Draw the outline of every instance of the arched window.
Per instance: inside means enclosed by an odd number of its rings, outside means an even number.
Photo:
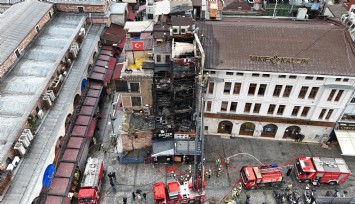
[[[227,134],[231,134],[233,126],[233,123],[229,121],[221,121],[219,124],[218,129],[218,133]]]
[[[78,94],[76,94],[74,98],[74,103],[73,101],[74,109],[75,110],[77,106],[77,104],[78,106],[81,98],[82,97]]]
[[[269,125],[265,125],[263,128],[263,132],[261,134],[262,137],[275,137],[278,127],[276,125],[272,124],[267,124]]]
[[[241,126],[240,130],[239,135],[244,135],[253,136],[253,135],[255,128],[255,124],[254,124],[250,122],[245,122],[247,123],[243,123]]]
[[[295,139],[296,137],[296,135],[300,134],[301,130],[302,129],[298,126],[290,126],[287,128],[286,129],[283,136],[284,140],[286,138],[290,138]]]

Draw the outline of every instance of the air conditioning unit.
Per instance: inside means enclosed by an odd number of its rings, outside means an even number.
[[[12,162],[12,164],[14,167],[18,167],[17,166],[20,161],[20,158],[17,156],[15,156]]]
[[[47,90],[46,95],[48,95],[51,99],[53,102],[56,98],[56,97],[53,90]]]
[[[189,26],[181,26],[180,31],[181,34],[186,34],[188,30]]]
[[[66,72],[68,71],[64,71],[63,74],[64,77],[66,77],[68,73]]]
[[[59,82],[61,81],[57,79],[59,78],[56,79],[52,82],[51,87],[56,89],[57,88],[59,87]]]
[[[13,170],[15,167],[11,164],[9,164],[6,169],[6,170],[10,171],[14,171]]]
[[[26,153],[27,152],[24,146],[21,142],[17,142],[14,147],[14,149],[18,151],[21,156],[24,156]]]
[[[57,80],[61,81],[59,82],[63,81],[63,77],[64,78],[62,74],[60,74],[57,78]]]
[[[30,140],[29,142],[26,136],[20,136],[19,140],[17,141],[20,142],[21,142],[24,146],[26,149],[30,146]]]
[[[44,116],[44,113],[42,109],[38,111],[37,116],[42,120]]]
[[[172,31],[173,34],[178,35],[180,34],[180,27],[178,26],[173,26]]]
[[[154,53],[148,53],[148,58],[152,60],[154,60]]]
[[[27,140],[32,141],[34,137],[34,136],[31,131],[30,129],[24,129],[22,133],[22,135],[24,135],[29,139]]]
[[[51,107],[53,105],[51,100],[49,96],[47,95],[45,95],[42,99],[45,103],[47,107]]]

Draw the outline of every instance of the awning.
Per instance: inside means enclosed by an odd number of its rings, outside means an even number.
[[[114,68],[115,68],[116,62],[117,61],[116,58],[112,57],[111,58],[109,62],[108,69],[106,70],[105,79],[104,77],[104,82],[111,83],[111,80]]]
[[[121,64],[117,64],[114,71],[113,75],[112,80],[120,80],[121,78],[121,73],[123,66],[122,62]]]
[[[355,131],[347,130],[335,130],[335,132],[340,148],[341,146],[342,155],[347,156],[355,156]]]
[[[93,137],[95,130],[97,122],[97,119],[93,118],[92,117],[92,121],[91,119],[90,125],[87,132],[87,137]]]
[[[145,4],[138,7],[140,8],[137,10],[137,13],[141,12],[146,9],[146,5]]]
[[[123,49],[126,41],[126,34],[121,40],[118,46],[120,49]]]
[[[135,19],[135,14],[134,13],[130,13],[128,19],[134,21]]]

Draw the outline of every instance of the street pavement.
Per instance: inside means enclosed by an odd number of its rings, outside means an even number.
[[[229,193],[238,181],[240,168],[244,165],[260,165],[256,158],[265,164],[270,164],[274,163],[285,167],[282,171],[286,176],[287,166],[293,163],[293,159],[301,155],[310,156],[341,157],[341,152],[339,146],[335,145],[331,145],[330,149],[324,149],[318,144],[298,144],[288,141],[278,141],[266,139],[257,139],[250,137],[238,137],[233,139],[217,136],[206,136],[205,154],[205,170],[212,169],[213,175],[207,181],[206,196],[208,200],[220,204]],[[115,191],[110,185],[108,176],[106,176],[103,183],[103,190],[101,194],[101,203],[123,203],[123,196],[128,198],[128,204],[135,203],[132,198],[132,192],[139,189],[143,192],[147,193],[147,201],[137,202],[143,204],[153,204],[152,185],[157,182],[164,182],[173,180],[171,173],[166,172],[174,170],[177,175],[184,175],[189,165],[183,164],[176,164],[172,165],[164,164],[155,165],[149,164],[120,164],[117,160],[117,153],[114,148],[110,143],[110,135],[112,132],[111,122],[108,115],[112,110],[111,100],[107,100],[104,106],[101,110],[103,114],[103,118],[99,124],[100,131],[97,135],[98,144],[91,149],[90,156],[95,157],[105,157],[106,173],[114,171],[117,178]],[[276,203],[272,193],[274,189],[267,187],[249,191],[243,190],[240,197],[241,201],[245,201],[247,195],[251,195],[250,204],[260,204],[264,203],[271,204]],[[342,192],[345,188],[348,192],[348,197],[355,196],[354,175],[351,175],[345,184],[335,186]],[[224,166],[220,177],[216,177],[216,159],[222,159],[233,155],[237,155],[230,159],[230,164],[228,168]],[[285,176],[285,185],[290,183],[303,194],[305,187],[305,183],[299,183],[291,176],[289,177]],[[333,193],[335,187],[324,184],[316,188],[316,195],[325,195],[326,191],[331,190]],[[122,112],[118,112],[116,121],[113,121],[115,133],[117,133],[121,124]],[[347,162],[352,172],[355,172],[355,158],[349,157],[343,157]],[[102,142],[105,148],[99,150]]]

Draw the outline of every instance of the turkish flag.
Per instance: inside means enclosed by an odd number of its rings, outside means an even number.
[[[134,41],[130,42],[132,43],[132,50],[144,50],[144,42],[142,41]]]

